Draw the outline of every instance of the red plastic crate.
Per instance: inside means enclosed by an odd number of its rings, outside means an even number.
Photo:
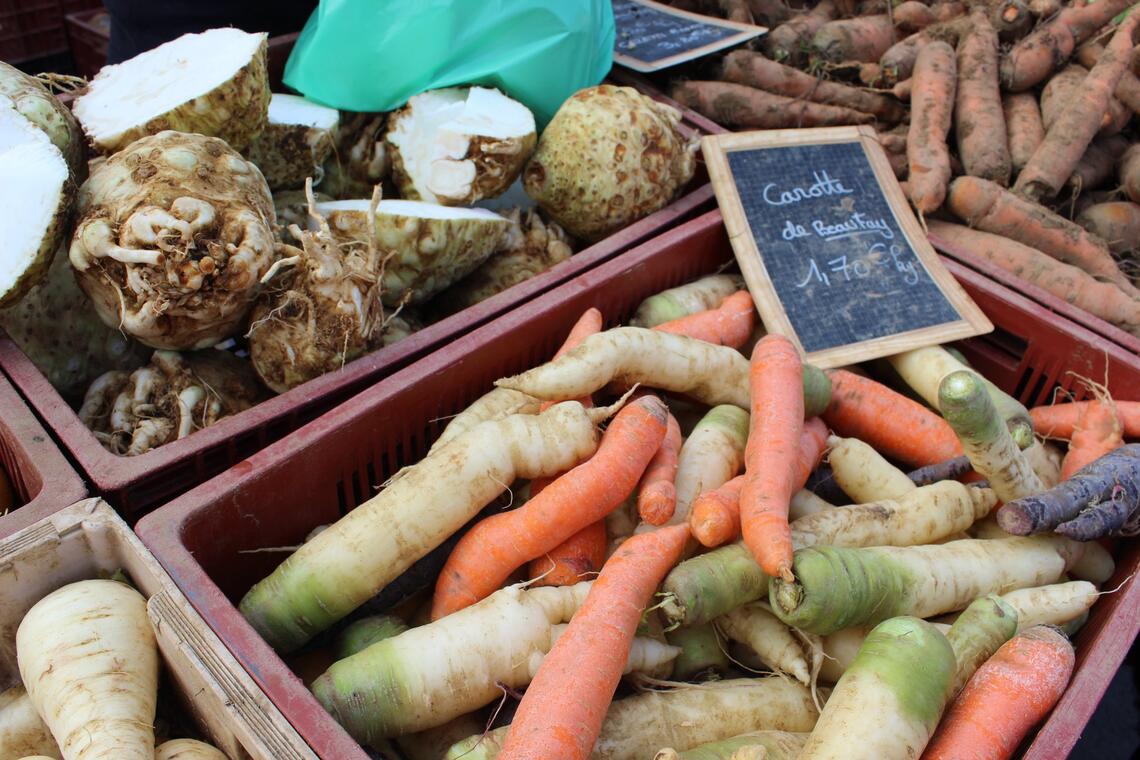
[[[929,238],[932,245],[941,253],[1033,300],[1048,310],[1082,326],[1123,347],[1132,354],[1140,354],[1140,338],[1133,335],[1069,303],[1047,291],[939,237],[933,235]]]
[[[0,467],[10,482],[22,505],[0,518],[0,540],[79,501],[88,495],[86,485],[9,382],[0,375]]]
[[[111,18],[107,10],[99,9],[70,13],[65,16],[65,28],[68,45],[79,76],[89,79],[93,78],[106,63],[110,38],[110,28]]]
[[[101,0],[3,0],[0,4],[0,59],[11,64],[67,51],[68,46],[64,28],[64,16],[71,11],[101,7]]]
[[[248,550],[298,544],[313,527],[334,520],[366,499],[393,471],[422,457],[448,418],[493,386],[494,379],[518,372],[550,358],[584,308],[597,306],[612,324],[628,318],[644,297],[717,270],[733,260],[719,212],[715,211],[687,223],[596,268],[496,320],[386,380],[140,521],[136,530],[206,620],[319,755],[340,760],[365,757],[361,749],[322,709],[300,681],[242,617],[234,605],[251,585],[269,573],[284,557]],[[1029,405],[1047,400],[1055,387],[1074,387],[1068,369],[1099,379],[1105,376],[1117,397],[1140,399],[1140,359],[1080,327],[1057,319],[1032,302],[951,261],[946,264],[998,327],[995,333],[961,342],[961,349],[981,372]],[[1064,757],[1091,713],[1140,626],[1140,618],[1133,613],[1140,589],[1131,579],[1140,557],[1133,543],[1106,589],[1124,583],[1122,590],[1099,600],[1078,639],[1078,668],[1069,692],[1026,756],[1040,760]]]

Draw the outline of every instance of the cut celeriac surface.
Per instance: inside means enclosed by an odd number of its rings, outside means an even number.
[[[221,137],[236,150],[243,150],[266,123],[270,95],[266,64],[267,34],[250,34],[234,28],[217,28],[197,34],[187,34],[119,64],[104,67],[74,103],[73,111],[96,150],[107,155],[146,135],[171,130]]]
[[[0,306],[11,304],[45,276],[53,258],[64,237],[74,192],[67,163],[63,155],[44,132],[17,111],[11,99],[0,95],[0,206],[4,220],[0,227]]]
[[[341,244],[367,246],[372,234],[383,261],[382,298],[384,305],[394,306],[404,302],[421,303],[473,271],[501,246],[511,226],[510,220],[488,210],[447,207],[418,201],[388,200],[379,202],[374,220],[370,220],[370,200],[350,200],[318,204],[315,209],[327,219],[333,235]]]
[[[407,198],[449,205],[463,205],[501,194],[516,180],[536,144],[535,117],[525,106],[493,89],[473,87],[434,90],[412,97],[406,106],[392,116],[387,140],[392,152],[393,172],[402,195]]]
[[[248,157],[262,172],[272,191],[303,188],[306,178],[312,177],[315,186],[323,179],[323,163],[333,151],[334,133],[339,121],[339,111],[295,95],[274,93],[269,105],[267,126],[254,139],[248,148]]]

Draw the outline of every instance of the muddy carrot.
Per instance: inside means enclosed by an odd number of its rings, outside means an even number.
[[[1005,139],[1006,129],[998,81],[998,40],[984,7],[978,6],[971,13],[969,30],[959,41],[957,53],[958,82],[954,115],[955,133],[959,156],[967,174],[985,178],[1006,186],[1010,180],[1011,162],[1009,147]]]
[[[1019,173],[1044,138],[1045,132],[1039,105],[1035,95],[1028,93],[1013,94],[1007,93],[1002,96],[1003,108],[1013,174]]]
[[[708,81],[687,81],[679,84],[672,89],[672,98],[722,125],[763,129],[834,126],[872,123],[876,119],[873,115],[845,108],[800,100],[733,83]]]
[[[933,212],[943,204],[951,174],[950,159],[947,143],[956,91],[957,69],[954,49],[946,43],[936,41],[923,46],[916,61],[911,96],[911,125],[907,141],[909,197],[921,216]]]

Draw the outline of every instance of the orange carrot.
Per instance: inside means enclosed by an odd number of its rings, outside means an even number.
[[[544,658],[519,705],[498,758],[502,760],[584,760],[590,756],[619,680],[643,612],[666,573],[678,562],[689,536],[687,525],[675,525],[631,537],[606,562],[584,602],[550,652]]]
[[[976,5],[970,16],[971,27],[961,39],[957,51],[957,64],[959,75],[955,108],[955,134],[959,155],[967,174],[992,180],[1004,186],[1010,181],[1011,163],[998,80],[998,36],[990,23],[986,8]]]
[[[652,329],[673,334],[682,335],[714,344],[739,348],[747,342],[753,331],[756,323],[756,313],[750,293],[744,289],[729,296],[716,308],[692,314],[656,326]]]
[[[1140,145],[1132,145],[1121,158],[1118,169],[1121,186],[1128,198],[1135,203],[1140,203]]]
[[[1125,18],[1107,45],[1098,62],[1088,74],[1075,98],[1071,100],[1056,121],[1047,131],[1045,139],[1017,178],[1014,190],[1030,198],[1036,199],[1056,196],[1078,163],[1100,128],[1111,98],[1126,68],[1133,45],[1134,34],[1140,21],[1140,13],[1132,13]],[[1101,0],[1098,5],[1110,0]]]
[[[1097,137],[1089,146],[1066,183],[1078,192],[1086,189],[1098,187],[1110,180],[1115,173],[1117,162],[1130,145],[1129,140],[1119,134],[1106,137]],[[1117,252],[1112,246],[1112,234],[1106,235],[1077,221],[1109,244],[1110,250]],[[1129,237],[1127,247],[1122,247],[1121,251],[1130,249],[1135,237]]]
[[[934,464],[959,456],[963,453],[960,441],[949,425],[942,417],[916,402],[871,379],[838,369],[827,372],[832,382],[832,401],[821,418],[838,436],[859,438],[887,457],[898,461],[911,469]]]
[[[1003,95],[1003,111],[1006,127],[1013,174],[1019,173],[1043,139],[1045,134],[1040,108],[1036,97],[1029,93]]]
[[[674,481],[677,472],[679,453],[682,443],[682,436],[678,422],[670,413],[667,419],[667,430],[660,447],[645,470],[639,486],[637,503],[639,516],[646,523],[657,526],[666,524],[673,515],[676,504],[676,492]]]
[[[563,586],[579,582],[585,574],[596,571],[605,559],[606,539],[604,520],[598,522],[580,531],[542,557],[533,559],[528,569],[528,577],[538,585]],[[585,311],[569,332],[565,341],[553,358],[559,357],[575,348],[591,335],[601,331],[604,318],[598,309],[591,307]],[[554,478],[534,478],[530,484],[530,498],[537,496]],[[577,399],[583,406],[592,407],[592,398]],[[544,411],[556,402],[547,401],[540,404],[540,411]]]
[[[801,359],[792,341],[780,335],[768,334],[758,342],[751,357],[750,380],[751,427],[745,453],[746,479],[740,495],[741,524],[744,540],[760,567],[771,576],[793,581],[792,569],[793,549],[788,521],[789,501],[797,489],[796,476],[804,414]]]
[[[1072,222],[1035,203],[1006,190],[994,183],[975,177],[963,176],[955,179],[950,185],[947,201],[948,209],[972,227],[1016,240],[1097,277],[1109,280],[1131,297],[1140,297],[1140,293],[1118,267],[1103,242]]]
[[[935,41],[924,45],[919,52],[914,71],[911,99],[911,124],[907,140],[909,198],[921,216],[935,211],[942,205],[951,176],[950,156],[947,144],[955,98],[957,69],[954,49],[945,42]]]
[[[761,47],[764,53],[773,60],[797,64],[807,61],[807,44],[822,25],[834,18],[837,12],[832,0],[821,0],[811,10],[800,14],[773,29],[761,39]]]
[[[1140,79],[1130,70],[1126,70],[1116,88],[1114,95],[1132,111],[1140,114]],[[1077,52],[1077,60],[1087,68],[1092,68],[1099,60],[1104,50],[1103,46],[1094,42],[1089,42],[1079,48]]]
[[[516,568],[551,551],[565,540],[618,507],[631,492],[665,436],[668,412],[663,402],[655,396],[645,396],[625,406],[612,420],[593,456],[554,481],[537,496],[515,510],[494,515],[479,522],[455,546],[439,575],[432,604],[432,620],[437,619],[475,603],[496,591]]]
[[[1115,449],[1124,445],[1122,426],[1111,398],[1106,397],[1097,399],[1084,407],[1083,412],[1074,426],[1074,430],[1069,442],[1069,448],[1062,463],[1061,479],[1066,480],[1086,465]]]
[[[1075,662],[1074,650],[1067,638],[1054,627],[1037,625],[1020,632],[1002,646],[975,672],[943,718],[922,756],[922,760],[959,760],[963,758],[985,758],[989,760],[1003,760],[1011,757],[1026,734],[1059,700],[1069,681]]]
[[[1003,58],[1000,69],[1001,82],[1005,90],[1011,92],[1022,92],[1045,80],[1060,64],[1069,59],[1078,44],[1089,38],[1118,14],[1133,4],[1134,0],[1099,0],[1085,5],[1073,4],[1020,40]]]
[[[584,580],[588,580],[593,573],[597,572],[605,561],[607,538],[605,520],[599,520],[587,526],[556,547],[544,556],[531,561],[528,568],[528,577],[532,579],[532,585],[561,586],[573,585]]]
[[[1083,401],[1038,407],[1029,410],[1036,432],[1040,435],[1067,439],[1072,437],[1078,421],[1090,406],[1100,402],[1094,401]],[[1140,438],[1140,401],[1114,401],[1116,412],[1122,424],[1122,434],[1127,438]]]
[[[882,14],[843,19],[828,22],[821,27],[811,39],[811,49],[818,58],[836,63],[852,61],[869,62],[877,61],[895,43],[895,30],[889,15]]]
[[[969,29],[968,18],[955,18],[936,23],[917,33],[903,39],[890,47],[879,60],[884,84],[893,85],[912,78],[918,54],[923,47],[934,41],[944,41],[952,46],[957,45],[960,37]],[[896,97],[909,100],[909,93],[905,97],[895,92]]]
[[[672,91],[673,99],[722,125],[763,129],[833,126],[871,123],[876,119],[873,115],[850,109],[805,101],[770,93],[740,84],[709,81],[686,81],[675,86]]]
[[[1042,89],[1040,100],[1040,106],[1043,126],[1047,132],[1057,121],[1067,106],[1078,96],[1090,70],[1075,64],[1069,64],[1052,76]],[[1107,115],[1100,119],[1103,126]]]
[[[754,87],[772,93],[851,109],[872,114],[882,121],[899,122],[905,115],[905,109],[891,98],[855,87],[819,78],[769,59],[756,52],[748,50],[736,50],[724,58],[720,77],[726,81]]]
[[[932,24],[937,20],[933,9],[924,3],[913,0],[906,0],[893,8],[892,16],[895,29],[904,34],[910,34],[918,31]]]
[[[735,477],[719,488],[702,493],[693,503],[689,521],[692,534],[703,545],[710,548],[719,546],[737,537],[741,531],[739,502],[745,475]],[[815,417],[805,422],[800,441],[800,449],[794,483],[796,491],[802,488],[811,472],[818,464],[826,447],[828,429],[819,417]]]

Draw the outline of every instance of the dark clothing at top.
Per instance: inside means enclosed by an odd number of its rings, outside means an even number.
[[[209,0],[103,0],[111,18],[111,35],[108,52],[108,63],[118,63],[187,33],[204,31],[216,27],[233,26],[248,32],[267,32],[272,36],[300,31],[317,4],[317,0]]]

